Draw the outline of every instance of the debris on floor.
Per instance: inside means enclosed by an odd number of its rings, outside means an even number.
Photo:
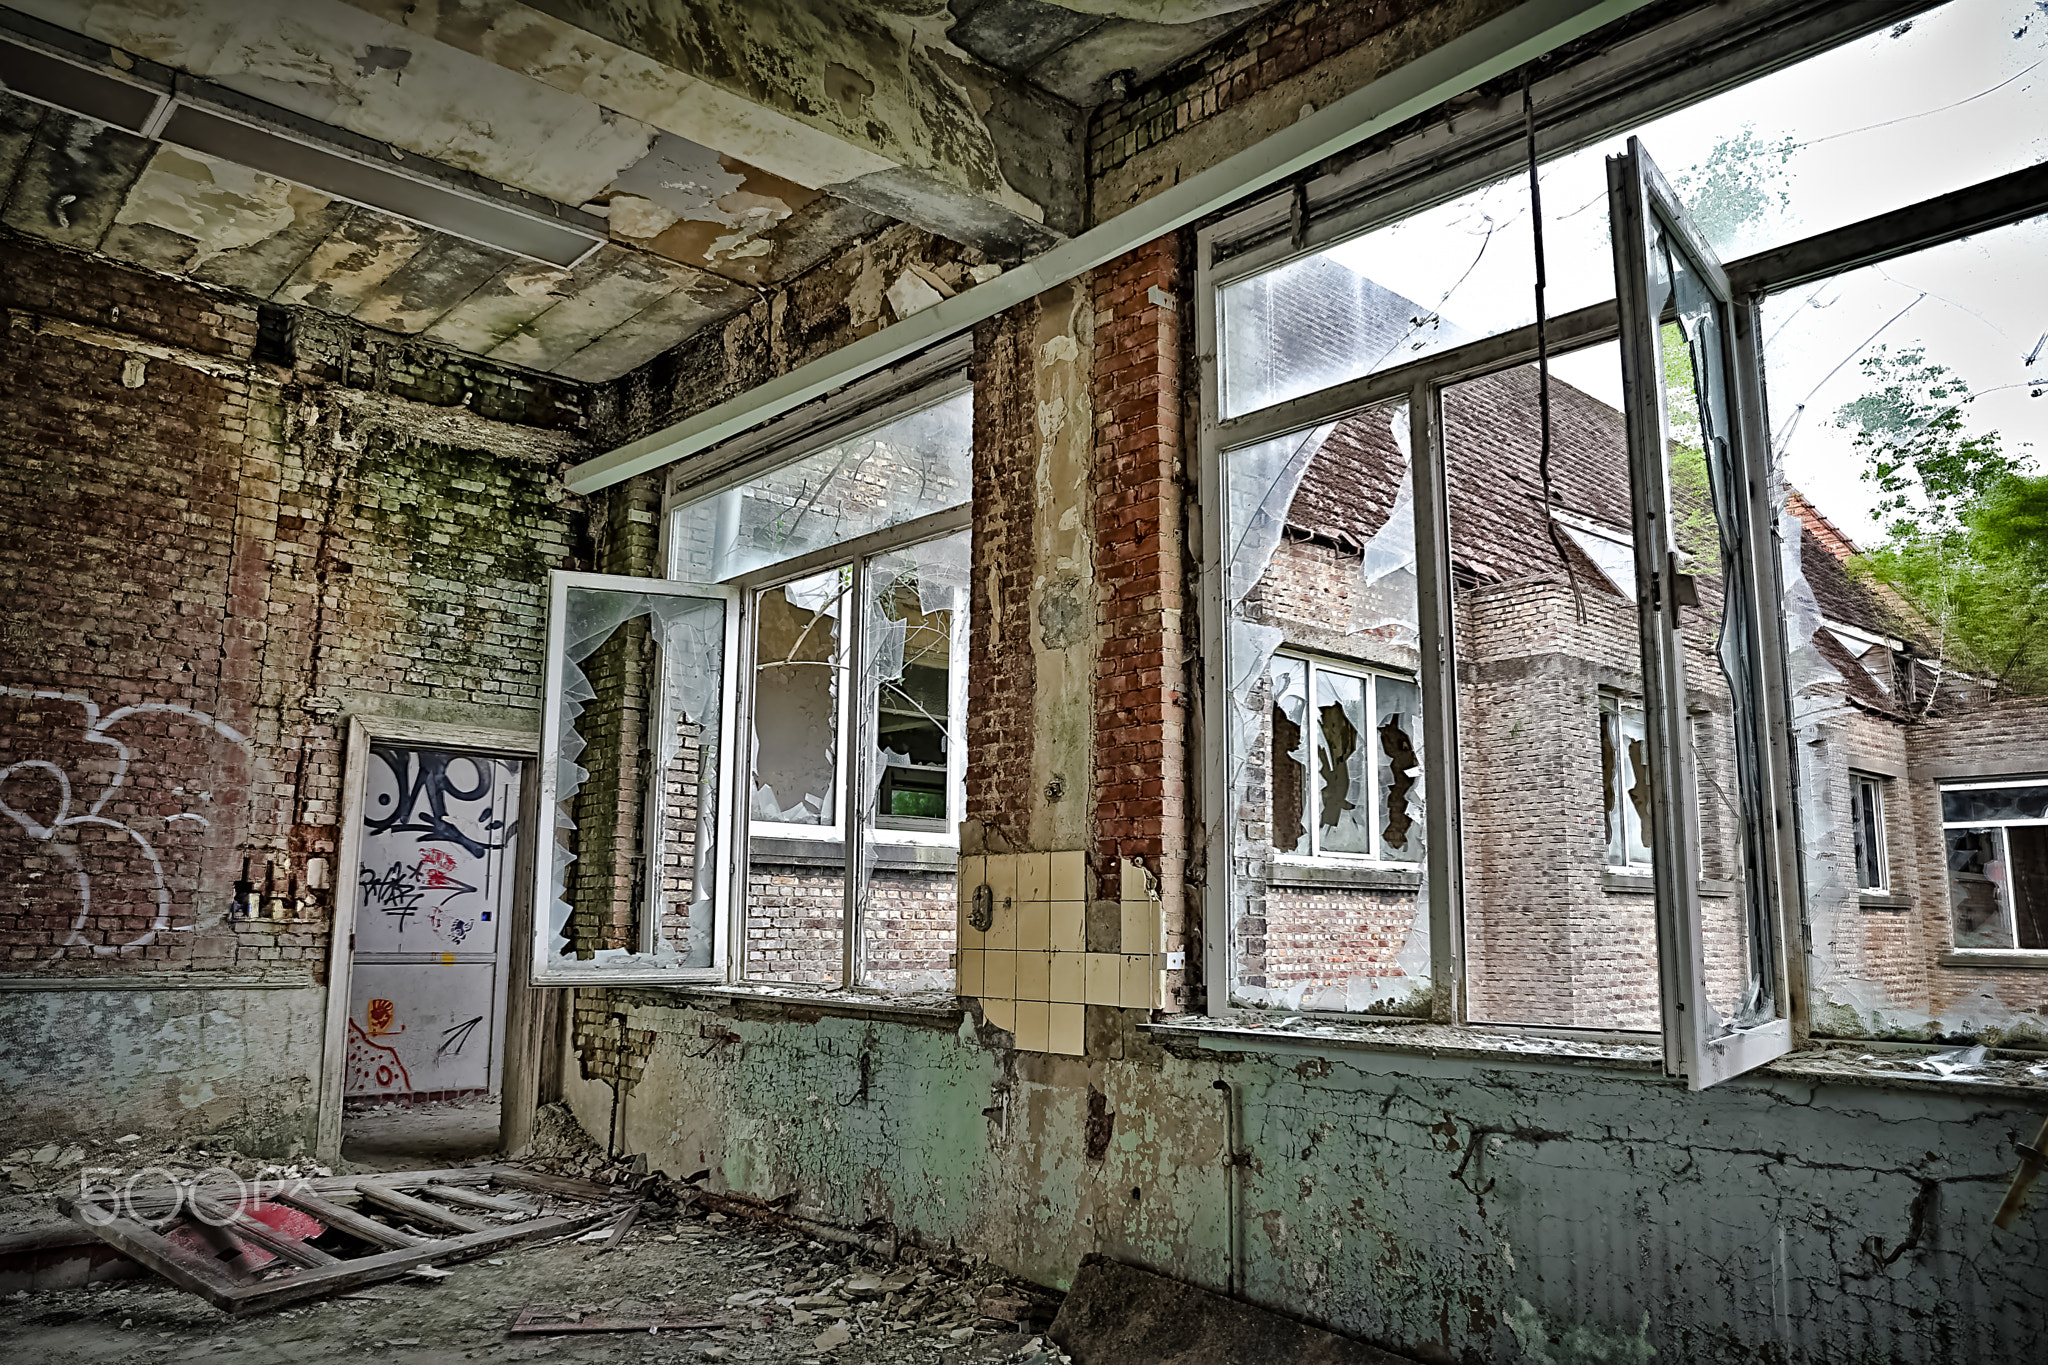
[[[375,1284],[355,1280],[271,1312],[235,1318],[157,1275],[0,1297],[0,1340],[36,1340],[44,1360],[63,1365],[206,1365],[246,1350],[254,1360],[375,1351],[381,1365],[424,1365],[454,1358],[618,1362],[738,1361],[865,1365],[912,1361],[944,1365],[1066,1365],[1067,1358],[1043,1335],[1060,1307],[1058,1294],[1004,1276],[985,1260],[902,1244],[885,1226],[846,1231],[790,1213],[791,1202],[715,1193],[603,1154],[563,1112],[543,1112],[533,1152],[519,1163],[404,1174],[300,1175],[314,1196],[396,1233],[458,1242],[458,1228],[421,1226],[419,1210],[362,1191],[365,1183],[458,1217],[493,1223],[513,1211],[462,1203],[462,1195],[533,1203],[544,1217],[557,1213],[552,1197],[487,1178],[490,1171],[604,1197],[592,1205],[596,1220],[569,1231],[461,1259],[436,1255]],[[341,1246],[322,1211],[275,1200],[323,1230],[313,1233],[280,1213],[241,1206],[265,1231],[259,1234],[234,1221],[192,1233],[192,1246],[219,1257],[220,1275],[251,1264],[257,1289],[323,1274],[329,1267],[291,1267],[285,1255],[258,1239],[319,1249]],[[204,1170],[186,1154],[180,1178],[198,1180]],[[539,1222],[531,1218],[499,1224],[510,1231]]]

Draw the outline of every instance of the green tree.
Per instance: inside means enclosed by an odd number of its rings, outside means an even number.
[[[1966,416],[1973,398],[1967,383],[1916,347],[1892,351],[1880,346],[1860,364],[1873,390],[1837,411],[1836,424],[1851,431],[1864,463],[1862,477],[1878,489],[1887,538],[1860,558],[1856,568],[1892,588],[1929,622],[1941,660],[1971,675],[1995,696],[2048,695],[2048,477],[2029,472],[2027,458],[2008,453],[1997,432],[1968,430]]]

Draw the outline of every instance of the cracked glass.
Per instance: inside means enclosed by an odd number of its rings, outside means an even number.
[[[558,679],[544,726],[545,797],[554,806],[552,851],[541,870],[544,914],[537,916],[536,979],[545,981],[712,972],[718,967],[722,896],[717,868],[723,839],[721,783],[726,780],[727,664],[734,602],[724,590],[588,575],[558,575],[550,621],[550,650]]]
[[[1235,896],[1232,912],[1232,997],[1243,1004],[1300,1010],[1427,1015],[1431,996],[1423,802],[1414,512],[1406,406],[1398,403],[1226,453],[1228,760]]]

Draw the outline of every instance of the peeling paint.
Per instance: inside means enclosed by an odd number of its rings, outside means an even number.
[[[223,253],[254,245],[293,224],[305,203],[295,203],[289,183],[214,157],[161,145],[127,196],[114,220],[118,223],[149,223],[193,240],[195,252],[185,268],[195,269]]]

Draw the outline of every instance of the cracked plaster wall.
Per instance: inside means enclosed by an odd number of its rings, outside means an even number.
[[[299,989],[120,989],[12,992],[0,995],[0,1091],[10,1096],[0,1142],[11,1148],[88,1133],[111,1135],[155,1126],[187,1134],[229,1132],[241,1150],[292,1158],[312,1150],[325,1017],[325,990],[310,986]]]
[[[2037,1216],[2009,1236],[1989,1227],[2012,1166],[2011,1141],[2039,1122],[2023,1105],[1776,1077],[1745,1078],[1696,1095],[1651,1073],[1369,1054],[1293,1057],[1189,1052],[1122,1029],[1081,1060],[1011,1052],[1007,1034],[963,1022],[860,1019],[795,1008],[683,1004],[614,991],[610,1007],[653,1036],[642,1079],[624,1102],[622,1145],[678,1177],[709,1166],[712,1186],[769,1198],[795,1193],[797,1212],[849,1226],[885,1219],[908,1239],[980,1253],[1041,1282],[1066,1285],[1084,1252],[1099,1251],[1220,1289],[1224,1279],[1223,1097],[1211,1084],[1224,1078],[1240,1088],[1249,1151],[1244,1208],[1248,1296],[1428,1360],[1542,1359],[1516,1346],[1516,1334],[1579,1332],[1579,1343],[1648,1343],[1665,1360],[1882,1362],[2026,1361],[2048,1250]],[[571,1073],[565,1094],[589,1132],[609,1131],[612,1091]],[[1088,1154],[1090,1091],[1102,1096],[1109,1134],[1099,1161]]]

